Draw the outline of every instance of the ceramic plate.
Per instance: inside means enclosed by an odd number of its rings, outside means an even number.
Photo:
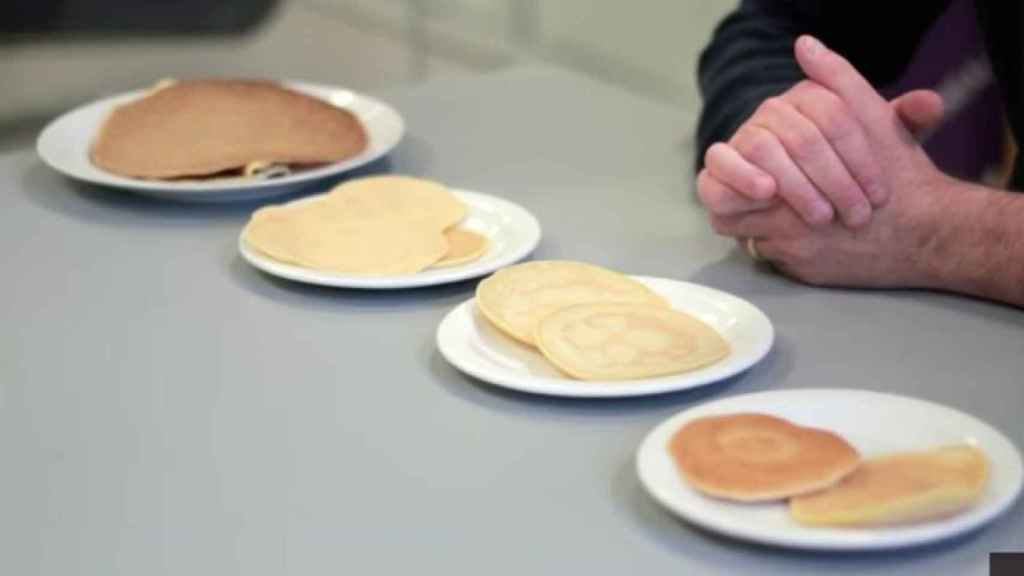
[[[895,548],[923,544],[947,538],[975,529],[992,520],[1009,507],[1020,493],[1022,481],[1021,454],[1006,437],[982,421],[952,408],[913,398],[865,391],[819,389],[815,390],[787,390],[741,395],[703,404],[680,413],[657,426],[640,445],[637,458],[637,468],[642,484],[653,497],[668,509],[694,524],[737,538],[775,545],[808,549],[851,550]],[[688,421],[698,417],[737,412],[761,412],[785,418],[801,425],[827,429],[842,435],[866,457],[901,451],[925,450],[949,444],[970,443],[982,449],[990,459],[991,478],[980,502],[966,512],[944,519],[910,525],[872,528],[827,528],[802,526],[790,518],[784,503],[742,504],[706,497],[691,488],[680,476],[666,448],[671,435]]]
[[[708,367],[681,374],[653,378],[622,381],[583,381],[572,379],[558,371],[536,350],[505,335],[491,325],[477,310],[474,299],[464,302],[451,311],[440,324],[437,334],[437,342],[442,355],[458,369],[487,383],[524,392],[571,397],[623,397],[664,393],[702,386],[727,378],[749,368],[763,358],[772,345],[774,334],[771,322],[760,310],[745,300],[724,292],[696,284],[662,278],[632,277],[666,298],[674,308],[694,315],[715,328],[730,344],[731,352],[728,357]]]
[[[37,141],[37,153],[52,168],[72,178],[100,185],[120,188],[144,195],[190,202],[220,202],[236,200],[249,200],[293,192],[301,187],[367,164],[385,155],[399,143],[404,131],[404,122],[396,110],[379,100],[342,88],[298,82],[283,82],[286,86],[322,99],[336,106],[350,110],[361,120],[369,137],[367,148],[360,154],[347,160],[274,178],[264,179],[230,178],[202,180],[163,181],[134,179],[109,173],[93,165],[89,158],[89,150],[93,139],[108,114],[117,106],[139,98],[146,91],[136,91],[105,98],[72,110],[52,121],[41,133]]]
[[[240,235],[238,242],[239,250],[244,259],[264,272],[287,279],[306,283],[338,287],[368,289],[399,289],[451,283],[485,275],[524,258],[535,249],[541,238],[540,224],[532,214],[517,204],[494,196],[464,190],[452,189],[453,193],[467,204],[468,210],[467,216],[460,225],[484,235],[490,240],[487,251],[478,259],[460,265],[426,270],[415,274],[395,276],[357,276],[318,271],[275,260],[248,246]],[[313,201],[316,196],[294,201],[299,203]]]

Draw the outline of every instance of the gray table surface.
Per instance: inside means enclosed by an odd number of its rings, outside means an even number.
[[[992,525],[965,537],[909,551],[848,554],[810,553],[745,544],[696,529],[659,508],[642,490],[633,469],[638,442],[658,421],[702,401],[753,391],[809,387],[849,387],[903,393],[973,412],[1024,446],[1024,311],[942,294],[813,289],[755,268],[731,243],[712,234],[693,198],[691,115],[561,71],[526,67],[493,76],[384,94],[408,119],[408,135],[389,160],[372,168],[414,174],[513,199],[537,214],[546,235],[534,257],[579,259],[634,273],[694,281],[735,293],[762,308],[776,324],[777,345],[764,361],[739,377],[695,391],[624,401],[561,400],[506,392],[467,378],[447,364],[434,347],[435,327],[449,309],[471,296],[475,283],[388,293],[323,289],[276,280],[252,269],[236,254],[237,233],[254,205],[193,206],[154,201],[72,182],[48,170],[30,149],[0,156],[0,245],[4,249],[0,313],[0,574],[500,574],[555,573],[626,574],[986,574],[989,551],[1024,550],[1024,507],[1019,503]]]

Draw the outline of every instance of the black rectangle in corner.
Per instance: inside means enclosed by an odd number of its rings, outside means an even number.
[[[989,554],[989,572],[990,576],[1024,576],[1024,552],[1000,552]]]

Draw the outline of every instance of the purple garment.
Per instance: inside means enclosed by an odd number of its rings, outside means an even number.
[[[940,168],[952,175],[976,181],[988,167],[999,164],[1002,151],[1003,133],[1003,106],[997,87],[990,79],[984,87],[972,95],[962,108],[950,110],[942,126],[925,141],[925,149]],[[980,61],[988,71],[988,59],[979,33],[973,2],[966,0],[956,0],[935,23],[925,36],[908,69],[900,80],[880,91],[889,98],[913,89],[946,87],[959,94],[970,82],[962,77],[958,80],[957,75],[974,60],[976,73]]]

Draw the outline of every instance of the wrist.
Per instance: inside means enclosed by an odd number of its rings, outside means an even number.
[[[1015,300],[1005,290],[1003,278],[1014,275],[1011,270],[1002,269],[1012,261],[1011,247],[1007,237],[1008,222],[1015,222],[1014,227],[1020,226],[1018,216],[1024,216],[1022,200],[1014,194],[943,176],[934,189],[934,201],[927,208],[920,262],[924,287],[1002,300]]]
[[[970,221],[978,209],[979,196],[969,183],[940,174],[929,187],[929,193],[923,196],[923,205],[918,208],[922,218],[918,228],[915,263],[920,285],[925,288],[958,290],[957,286],[962,282],[960,261],[964,258],[960,241],[966,228],[963,221]]]

